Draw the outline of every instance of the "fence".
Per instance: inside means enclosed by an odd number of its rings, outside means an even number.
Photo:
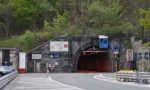
[[[150,79],[150,72],[141,72],[127,71],[118,71],[120,72],[116,72],[116,78],[118,81],[131,82],[135,82],[148,83],[146,84],[150,83],[149,81]]]

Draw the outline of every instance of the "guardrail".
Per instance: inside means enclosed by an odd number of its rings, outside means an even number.
[[[18,71],[15,71],[13,72],[1,77],[0,80],[0,90],[12,80],[16,77],[18,73],[16,72]]]
[[[150,83],[149,80],[150,82],[150,72],[142,72],[128,71],[118,71],[120,72],[116,72],[116,78],[118,81],[131,82],[137,82],[148,83],[146,84]]]

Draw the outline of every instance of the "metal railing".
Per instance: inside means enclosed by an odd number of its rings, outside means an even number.
[[[18,72],[17,74],[17,71],[15,71],[13,72],[1,77],[0,80],[0,89],[1,89],[6,85],[17,76]]]
[[[135,82],[148,83],[146,84],[150,83],[150,72],[138,72],[138,73],[134,71],[118,71],[120,72],[116,72],[116,78],[118,81],[131,82]]]

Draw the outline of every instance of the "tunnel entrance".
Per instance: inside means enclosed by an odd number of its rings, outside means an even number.
[[[87,73],[92,72],[108,72],[112,71],[110,70],[110,66],[111,64],[109,59],[109,55],[108,51],[104,50],[102,51],[98,48],[94,49],[96,48],[92,49],[94,48],[90,48],[88,49],[83,51],[80,55],[79,60],[78,58],[77,68],[77,72]]]

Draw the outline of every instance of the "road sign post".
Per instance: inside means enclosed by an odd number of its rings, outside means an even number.
[[[119,51],[119,44],[117,43],[112,43],[112,49],[115,59],[115,71],[117,72],[119,69],[119,63],[118,59]]]
[[[117,73],[118,69],[118,63],[117,58],[117,54],[115,54],[115,70]]]

